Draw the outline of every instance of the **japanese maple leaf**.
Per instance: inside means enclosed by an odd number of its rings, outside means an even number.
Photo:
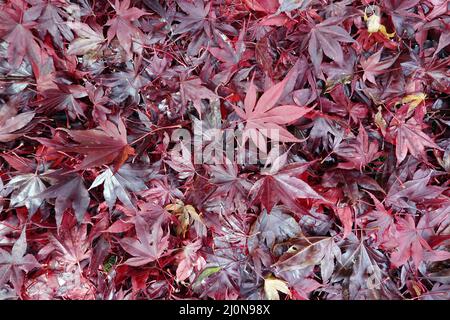
[[[366,225],[366,229],[369,233],[373,233],[377,236],[375,240],[377,244],[388,245],[392,242],[394,234],[395,228],[395,222],[393,213],[391,209],[387,210],[381,202],[374,196],[371,193],[367,192],[374,202],[375,208],[369,211],[366,216],[369,221]]]
[[[396,148],[395,152],[397,160],[397,164],[399,164],[407,157],[408,150],[412,156],[418,159],[426,159],[425,148],[428,147],[442,150],[428,135],[423,132],[421,126],[414,117],[413,117],[405,122],[394,118],[389,129],[396,137]]]
[[[12,192],[11,196],[10,207],[16,207],[25,206],[28,210],[30,217],[38,210],[44,200],[37,197],[46,189],[46,185],[43,183],[41,175],[33,173],[29,173],[16,176],[10,180],[5,187],[7,195]]]
[[[52,266],[50,272],[41,273],[26,283],[27,295],[33,299],[56,299],[60,298],[81,299],[94,299],[94,285],[87,276],[88,272],[87,267],[90,262],[95,259],[94,253],[95,249],[101,241],[98,241],[93,250],[92,235],[87,233],[88,227],[87,223],[78,224],[75,218],[71,215],[66,215],[64,219],[58,234],[56,235],[50,232],[46,234],[48,242],[39,252],[39,257],[46,260],[47,264]],[[108,248],[104,248],[104,253],[109,254]]]
[[[244,41],[244,37],[246,31],[244,27],[239,34],[239,39],[233,44],[225,35],[219,34],[223,36],[218,38],[218,47],[213,47],[209,48],[210,53],[217,59],[222,62],[222,69],[231,68],[236,68],[240,61],[241,57],[245,51],[246,47]]]
[[[288,77],[283,80],[269,89],[257,100],[257,94],[256,87],[251,80],[244,102],[244,111],[239,108],[235,107],[236,114],[245,121],[244,136],[249,135],[253,141],[259,148],[264,150],[265,141],[263,136],[270,138],[277,138],[282,142],[297,142],[301,141],[284,128],[282,126],[290,123],[300,118],[307,113],[311,111],[314,107],[308,108],[302,107],[295,105],[285,105],[274,107],[282,95],[288,80]],[[278,138],[274,133],[278,134]]]
[[[396,268],[406,264],[411,257],[415,268],[419,268],[420,263],[423,261],[442,261],[450,258],[450,253],[446,251],[434,250],[423,237],[423,233],[426,232],[427,225],[426,224],[426,217],[421,218],[417,226],[412,216],[409,214],[402,218],[398,218],[396,225],[397,234],[395,238],[396,238],[398,245],[395,250],[391,255],[391,262]]]
[[[224,163],[215,165],[207,166],[206,170],[210,173],[211,177],[209,181],[215,188],[209,196],[206,205],[209,206],[226,206],[232,210],[237,207],[242,205],[243,201],[247,198],[248,193],[252,186],[251,182],[247,180],[245,176],[240,176],[237,164],[232,162],[226,157]]]
[[[371,141],[369,144],[369,139],[367,133],[361,123],[360,125],[359,132],[356,139],[351,139],[347,140],[340,144],[335,150],[336,154],[344,158],[348,162],[344,163],[339,163],[338,167],[345,169],[357,169],[362,171],[362,168],[380,156],[381,152],[378,152],[378,141]]]
[[[340,64],[343,62],[344,54],[341,46],[339,42],[349,43],[354,42],[354,39],[349,35],[345,29],[337,25],[343,19],[339,17],[333,17],[313,26],[310,31],[308,37],[309,41],[308,46],[308,52],[312,62],[316,70],[319,70],[324,54],[332,60]]]
[[[399,43],[389,38],[389,34],[383,29],[384,25],[378,23],[375,28],[379,29],[375,32],[369,32],[369,29],[363,28],[359,29],[357,33],[357,41],[364,51],[369,51],[380,44],[385,48],[394,51],[398,51]],[[369,19],[376,16],[373,14]],[[391,36],[395,36],[395,33],[392,33]]]
[[[148,189],[144,182],[144,177],[148,174],[148,170],[141,170],[138,168],[134,168],[127,164],[125,164],[116,172],[109,168],[99,175],[96,178],[88,190],[90,190],[103,184],[103,192],[104,198],[111,211],[115,203],[118,198],[126,207],[135,208],[130,198],[130,195],[128,191],[135,192],[143,191]]]
[[[396,179],[394,184],[392,184],[386,197],[386,203],[387,205],[399,208],[411,208],[412,203],[417,204],[422,203],[436,199],[439,195],[445,191],[445,188],[429,184],[431,179],[433,176],[433,171],[429,170],[419,170],[414,173],[413,179],[406,181],[399,181]]]
[[[450,45],[450,32],[446,31],[442,31],[441,35],[439,39],[438,47],[436,49],[434,53],[434,57],[435,56],[443,49],[449,45]]]
[[[341,250],[332,237],[331,237],[321,243],[321,249],[323,253],[323,257],[320,264],[321,275],[323,282],[328,282],[332,276],[335,268],[335,261],[340,262],[342,255]]]
[[[448,12],[448,4],[446,0],[432,0],[430,1],[433,5],[433,9],[432,10],[426,17],[427,20],[430,21],[435,18],[440,16],[443,15]],[[414,0],[410,0],[408,1],[412,1]],[[404,0],[407,1],[409,0]]]
[[[81,272],[80,268],[83,262],[91,257],[92,249],[91,245],[92,245],[87,232],[87,225],[85,223],[78,225],[75,220],[70,217],[67,219],[65,218],[62,223],[59,234],[55,236],[54,234],[50,233],[48,234],[49,242],[45,248],[41,249],[40,254],[50,253],[64,269],[72,269],[72,273],[75,266]]]
[[[217,19],[215,10],[211,10],[212,5],[211,1],[197,0],[190,1],[182,0],[176,1],[178,5],[186,14],[176,13],[174,19],[180,24],[174,25],[172,35],[181,35],[178,37],[186,39],[189,44],[186,51],[187,55],[192,56],[197,56],[201,49],[209,46],[215,37],[213,33],[215,30],[220,29],[230,32],[235,33],[235,29],[229,24],[216,23]]]
[[[107,114],[111,114],[111,110],[105,106],[105,105],[111,101],[108,96],[103,87],[101,86],[96,87],[90,83],[86,83],[86,87],[89,99],[92,104],[93,109],[92,114],[93,118],[98,119],[98,122],[103,122],[107,120]]]
[[[273,266],[280,272],[301,270],[302,269],[310,268],[316,265],[321,265],[322,277],[324,281],[328,281],[335,267],[335,259],[340,263],[341,256],[341,252],[339,248],[331,237],[304,237],[293,240],[291,248],[281,255],[278,260]]]
[[[106,121],[100,124],[98,128],[86,130],[66,130],[74,140],[80,144],[74,146],[64,147],[63,151],[76,152],[85,155],[83,161],[78,165],[77,170],[82,170],[107,164],[112,164],[116,172],[125,162],[130,155],[134,155],[134,150],[127,142],[126,128],[121,118],[118,118],[117,125],[110,121]]]
[[[311,5],[314,0],[278,0],[278,1],[280,5],[276,13],[276,14],[284,12],[288,13],[294,10],[299,9],[306,9]],[[263,0],[259,2],[269,2],[263,4],[268,5],[274,0],[269,1],[267,0]]]
[[[178,173],[178,179],[191,179],[195,175],[196,171],[195,167],[192,161],[192,157],[191,153],[185,145],[181,144],[180,143],[181,151],[176,150],[171,150],[169,159],[165,161],[170,167]],[[181,152],[181,156],[179,153]]]
[[[415,29],[414,25],[420,21],[420,16],[414,13],[411,9],[419,4],[420,0],[389,0],[382,3],[385,8],[385,12],[389,14],[391,17],[397,33],[399,35],[403,35],[405,29],[411,28],[411,33]]]
[[[298,222],[281,207],[274,207],[269,214],[266,209],[261,213],[252,228],[254,234],[261,238],[262,242],[266,244],[268,248],[272,248],[274,244],[297,236],[302,233]]]
[[[94,26],[79,22],[67,22],[68,26],[73,30],[74,30],[77,36],[70,44],[68,48],[67,53],[73,55],[83,55],[87,53],[97,51],[100,47],[105,41],[105,39],[101,31],[99,26]]]
[[[278,0],[245,0],[246,5],[252,10],[258,11],[266,13],[275,13],[278,7],[279,7],[279,3]]]
[[[126,264],[137,267],[142,266],[151,262],[155,261],[167,253],[169,242],[169,234],[164,235],[164,232],[160,223],[155,223],[155,225],[151,226],[140,216],[136,216],[135,229],[136,227],[136,235],[137,239],[131,238],[125,238],[118,240],[123,249],[134,257],[128,259],[125,263]]]
[[[183,198],[183,193],[177,188],[173,186],[168,182],[166,178],[160,180],[153,180],[148,190],[139,194],[142,196],[148,201],[159,204],[162,206],[166,204],[174,201],[177,199]]]
[[[378,191],[384,193],[384,191],[374,179],[366,174],[355,170],[350,170],[334,169],[334,170],[326,172],[322,178],[322,186],[327,187],[342,189],[346,195],[346,197],[350,198],[352,203],[354,203],[358,201],[362,198],[364,194],[361,189],[369,190],[374,191]]]
[[[178,218],[178,223],[175,230],[177,235],[181,235],[185,237],[188,231],[195,231],[197,237],[202,238],[207,236],[207,230],[205,224],[202,217],[192,205],[185,205],[181,200],[177,200],[175,203],[167,205],[165,208],[167,211],[174,215]]]
[[[66,22],[67,14],[62,7],[64,5],[59,1],[51,0],[47,2],[36,0],[28,0],[29,3],[33,4],[32,8],[28,11],[34,15],[38,15],[37,23],[38,21],[36,28],[43,39],[47,32],[52,36],[56,45],[61,48],[63,47],[63,38],[68,41],[73,41],[73,34]]]
[[[337,269],[332,278],[332,282],[341,281],[347,295],[347,299],[374,299],[391,298],[396,295],[396,291],[391,289],[392,282],[387,275],[387,260],[381,251],[374,249],[365,242],[359,239],[352,233],[349,239],[349,243],[345,245],[346,249],[342,256],[342,260],[338,265]]]
[[[319,149],[319,148],[323,148],[328,151],[329,150],[337,147],[341,142],[343,140],[344,134],[341,130],[339,130],[336,123],[327,117],[318,116],[314,119],[312,125],[308,141],[311,143],[310,148],[315,151]]]
[[[364,81],[368,80],[370,83],[376,84],[375,76],[377,76],[386,73],[386,70],[394,64],[396,60],[399,55],[381,61],[382,48],[380,50],[366,59],[361,59],[360,64],[364,71],[363,78]]]
[[[122,46],[129,56],[131,56],[131,48],[132,40],[137,38],[141,36],[142,32],[132,24],[132,22],[147,14],[146,12],[140,9],[134,7],[130,8],[130,0],[118,1],[120,0],[115,0],[115,4],[113,6],[117,14],[112,18],[109,19],[106,23],[109,27],[107,34],[108,43],[112,41],[116,35],[119,42],[121,46]]]
[[[286,272],[283,276],[289,283],[292,288],[291,293],[292,297],[298,300],[309,300],[311,293],[323,286],[321,283],[309,277],[297,276],[297,274],[289,272]]]
[[[181,34],[187,32],[194,32],[203,28],[208,23],[206,17],[208,16],[210,9],[211,5],[210,1],[205,4],[203,0],[194,0],[193,2],[189,2],[184,0],[178,0],[177,3],[180,7],[188,15],[180,15],[177,19],[180,23],[175,27],[174,34]]]
[[[239,280],[238,271],[239,265],[233,261],[228,259],[227,260],[213,257],[211,258],[215,260],[223,260],[218,263],[214,262],[214,266],[206,267],[199,276],[197,280],[193,284],[193,290],[200,295],[200,298],[209,297],[218,300],[223,300],[236,298],[238,295],[235,283]],[[227,268],[222,268],[220,264],[227,266]]]
[[[202,99],[214,100],[219,99],[217,95],[206,87],[202,85],[202,81],[198,78],[193,78],[189,79],[180,81],[180,91],[183,102],[183,104],[186,104],[186,100],[190,100],[193,104],[199,115],[201,116],[203,113],[202,111],[204,108],[202,104]]]
[[[35,158],[25,158],[21,157],[14,153],[5,153],[0,155],[8,164],[12,168],[18,171],[13,173],[16,175],[34,173],[39,171],[39,172],[47,169],[47,167],[38,164]]]
[[[325,283],[329,281],[337,264],[335,262],[341,263],[341,258],[342,254],[340,249],[333,239],[332,237],[303,237],[292,239],[290,249],[282,254],[274,265],[281,275],[293,282],[297,282],[300,287],[302,286],[301,282],[298,276],[306,273],[317,265],[320,265],[320,272],[322,280]]]
[[[309,163],[294,163],[285,166],[281,169],[275,172],[266,175],[254,184],[250,191],[251,201],[259,201],[266,210],[271,211],[275,204],[281,202],[293,209],[299,208],[296,199],[317,199],[324,200],[322,196],[321,196],[304,181],[297,177],[307,170]]]
[[[264,287],[265,297],[269,300],[280,300],[279,293],[280,292],[285,294],[289,296],[291,295],[288,285],[286,282],[276,278],[272,276],[269,277],[264,279]]]
[[[13,245],[11,252],[5,250],[0,247],[0,288],[7,282],[10,281],[19,296],[21,293],[25,278],[24,274],[29,272],[35,268],[39,268],[41,266],[34,256],[31,254],[26,254],[27,246],[25,228],[24,228],[20,236]]]
[[[0,37],[8,43],[8,62],[15,68],[19,68],[26,55],[35,66],[39,66],[41,62],[41,49],[36,39],[30,30],[36,26],[33,15],[25,14],[24,9],[19,3],[11,2],[12,7],[2,5],[0,13]]]
[[[0,116],[0,142],[8,142],[13,140],[19,137],[23,136],[23,134],[15,132],[22,129],[29,124],[34,117],[35,113],[31,111],[27,111],[29,112],[24,112],[14,116],[5,119]]]
[[[209,50],[214,57],[221,62],[220,69],[222,71],[215,75],[213,81],[216,83],[227,83],[234,74],[239,71],[244,62],[251,58],[253,54],[251,51],[247,50],[244,40],[246,32],[245,27],[240,30],[238,40],[233,44],[224,34],[217,31],[218,35],[217,39],[219,47],[210,47]]]
[[[111,88],[111,92],[108,97],[115,103],[120,104],[124,102],[127,98],[131,98],[133,102],[137,104],[140,103],[141,95],[141,89],[149,83],[150,83],[150,79],[142,71],[139,64],[128,61],[126,64],[126,69],[123,71],[119,71],[109,74],[104,75],[101,80],[101,83],[107,87]]]
[[[353,224],[353,214],[351,206],[345,205],[341,205],[343,206],[338,206],[335,210],[337,216],[341,222],[343,229],[343,236],[342,234],[343,239],[347,238],[350,233],[351,233]]]
[[[358,57],[353,50],[349,50],[349,53],[344,55],[344,63],[340,64],[336,63],[337,62],[323,63],[321,65],[322,70],[328,77],[326,82],[333,83],[338,83],[345,79],[349,79],[353,78]]]
[[[204,259],[198,252],[202,248],[201,239],[197,239],[196,241],[190,242],[186,241],[186,245],[183,248],[183,250],[180,255],[181,256],[181,260],[177,266],[176,275],[178,281],[183,281],[191,277],[193,274],[194,269],[202,270],[206,263]]]
[[[78,100],[76,100],[87,96],[87,93],[85,88],[79,85],[67,85],[59,84],[57,89],[50,89],[43,92],[43,98],[33,103],[38,106],[38,113],[52,113],[58,111],[65,110],[70,118],[71,119],[81,118],[85,117],[84,112],[85,104]]]
[[[47,189],[39,195],[39,198],[46,199],[56,198],[55,205],[55,218],[58,229],[60,227],[62,220],[64,211],[69,208],[73,208],[78,222],[82,222],[84,216],[87,210],[90,200],[89,194],[84,185],[82,177],[78,175],[62,175],[61,179]]]
[[[330,91],[330,95],[331,95],[336,105],[333,105],[333,109],[342,108],[348,113],[351,119],[356,123],[361,121],[358,119],[363,119],[367,116],[368,112],[367,108],[364,104],[351,101],[350,97],[346,94],[345,89],[343,84],[338,84]],[[341,71],[339,74],[341,77],[345,77],[345,73]]]

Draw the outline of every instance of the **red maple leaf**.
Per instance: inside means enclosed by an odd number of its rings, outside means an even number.
[[[124,48],[128,55],[131,55],[131,47],[132,41],[137,39],[142,36],[142,32],[132,24],[132,22],[147,14],[146,12],[140,9],[134,7],[130,8],[130,0],[118,1],[120,0],[115,0],[115,4],[113,6],[116,12],[115,16],[107,21],[106,25],[110,26],[108,30],[107,35],[108,42],[110,42],[114,39],[115,35],[119,41],[120,45]]]
[[[127,252],[134,257],[128,259],[125,263],[132,266],[141,266],[147,264],[156,260],[168,253],[167,251],[169,243],[169,234],[164,235],[164,232],[160,223],[156,223],[154,226],[150,226],[142,217],[136,215],[135,221],[136,235],[138,239],[130,238],[124,238],[120,240],[120,244]]]
[[[79,145],[64,147],[61,149],[65,151],[79,153],[85,155],[83,161],[77,166],[77,170],[82,170],[107,164],[113,164],[116,172],[128,158],[130,155],[134,155],[135,151],[127,142],[126,128],[121,118],[118,118],[117,125],[110,121],[102,122],[98,128],[86,130],[66,130],[70,135]]]
[[[31,254],[26,254],[27,248],[25,229],[23,229],[21,235],[15,242],[11,252],[5,250],[0,247],[0,286],[3,286],[6,282],[10,281],[15,289],[18,295],[22,295],[22,288],[24,281],[24,273],[28,273],[35,268],[41,267],[36,258]]]
[[[374,160],[382,154],[378,150],[379,145],[377,141],[371,141],[369,144],[369,139],[367,133],[361,123],[360,125],[358,136],[354,139],[350,139],[340,144],[335,150],[336,154],[344,158],[348,162],[344,163],[340,163],[338,167],[346,169],[355,169],[362,170],[362,168]]]
[[[408,151],[417,159],[426,159],[425,148],[428,147],[442,150],[429,136],[422,131],[422,126],[417,122],[416,118],[413,117],[406,121],[402,121],[399,119],[394,119],[391,123],[389,130],[394,135],[395,135],[397,164],[399,164],[406,158]]]
[[[324,54],[337,63],[342,63],[344,58],[343,50],[339,42],[349,43],[354,42],[354,39],[348,34],[346,30],[336,24],[341,23],[342,17],[333,17],[313,26],[308,35],[309,36],[308,51],[312,62],[316,70],[319,70]]]
[[[261,149],[265,149],[263,136],[270,138],[274,138],[274,132],[276,131],[279,141],[284,142],[297,142],[301,141],[284,128],[282,126],[290,123],[300,118],[313,109],[314,107],[308,108],[295,105],[289,105],[275,106],[282,95],[287,82],[289,78],[285,78],[284,80],[278,83],[269,89],[257,100],[257,94],[256,87],[251,80],[244,102],[244,112],[239,108],[235,107],[236,112],[245,122],[244,135],[248,134],[256,145]]]
[[[440,261],[450,259],[450,253],[445,251],[434,250],[422,236],[427,227],[426,223],[426,219],[422,218],[416,227],[414,219],[411,215],[406,215],[406,216],[397,220],[396,225],[397,235],[396,233],[396,238],[398,245],[395,250],[391,255],[391,261],[394,266],[397,267],[404,265],[411,257],[415,267],[417,269],[422,261]]]
[[[41,49],[37,39],[34,36],[31,29],[36,26],[33,15],[25,14],[25,8],[19,2],[11,1],[11,7],[3,6],[0,12],[0,35],[4,40],[8,42],[8,60],[14,68],[18,68],[22,62],[25,56],[29,58],[35,68],[39,69],[41,62]]]
[[[325,199],[321,196],[304,181],[297,177],[305,172],[310,164],[308,163],[296,163],[287,165],[278,170],[274,166],[274,170],[257,181],[250,190],[251,200],[260,202],[269,212],[272,210],[273,206],[280,202],[293,208],[300,208],[295,199],[303,198],[324,200]]]
[[[364,71],[363,78],[364,81],[368,80],[370,82],[376,84],[375,76],[381,75],[385,73],[387,69],[393,65],[398,57],[398,55],[381,61],[381,55],[383,50],[381,49],[366,59],[361,60],[360,63]]]
[[[84,185],[83,180],[79,175],[69,175],[64,177],[43,192],[39,194],[39,198],[43,198],[47,199],[56,198],[55,203],[55,217],[58,229],[60,227],[63,217],[64,211],[69,208],[73,208],[78,222],[82,222],[90,201],[89,193]]]

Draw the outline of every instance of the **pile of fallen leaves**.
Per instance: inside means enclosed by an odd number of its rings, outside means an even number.
[[[285,0],[2,0],[0,12],[0,299],[446,299],[450,299],[450,195],[449,180],[450,164],[449,69],[450,19],[447,0],[383,0],[379,1]],[[262,162],[247,163],[228,158],[221,162],[201,163],[194,161],[195,154],[186,152],[179,156],[180,143],[171,138],[179,128],[192,133],[197,126],[225,130],[257,130],[245,143],[264,153],[268,145],[259,142],[266,129],[278,129],[281,151],[268,170]],[[245,146],[232,142],[239,154]]]

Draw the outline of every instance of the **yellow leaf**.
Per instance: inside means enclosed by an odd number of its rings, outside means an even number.
[[[396,32],[390,33],[388,33],[385,26],[381,23],[381,18],[378,14],[374,12],[370,17],[368,17],[366,11],[364,14],[364,21],[366,21],[369,33],[374,33],[379,32],[389,39],[394,37],[395,33]]]
[[[364,18],[367,23],[368,31],[370,33],[374,33],[379,31],[381,26],[381,17],[375,14],[374,14],[369,17],[365,14]]]
[[[170,204],[165,207],[166,210],[171,211],[178,212],[183,209],[184,205],[184,203],[180,200],[176,200],[177,201],[173,204]]]
[[[379,31],[381,33],[387,38],[389,39],[394,37],[395,33],[396,32],[390,33],[389,34],[386,30],[385,26],[383,25],[381,25]]]
[[[177,200],[175,204],[170,204],[165,207],[166,210],[177,216],[180,223],[176,230],[177,235],[181,235],[184,237],[192,222],[197,221],[203,224],[201,217],[197,212],[195,208],[191,205],[185,205],[181,200]]]
[[[385,132],[387,126],[387,122],[385,120],[382,115],[382,108],[380,107],[378,107],[378,111],[376,115],[375,116],[375,124],[380,128],[383,133]]]
[[[291,293],[285,281],[280,280],[271,276],[267,278],[266,278],[264,282],[264,289],[266,297],[269,300],[280,300],[279,293],[277,292],[281,292],[285,294],[290,296]]]
[[[184,207],[185,211],[187,211],[192,219],[195,220],[203,222],[200,216],[197,212],[195,208],[191,205],[188,205]]]
[[[414,110],[418,105],[426,100],[426,94],[422,93],[418,93],[414,94],[411,94],[404,97],[403,98],[401,102],[403,103],[401,104],[405,104],[409,103],[410,105],[409,111]]]

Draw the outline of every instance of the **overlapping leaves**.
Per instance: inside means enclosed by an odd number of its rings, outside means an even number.
[[[238,1],[176,0],[110,1],[8,0],[0,3],[0,299],[412,299],[449,299],[450,198],[448,176],[450,169],[448,101],[449,87],[449,18],[447,1],[337,1],[252,0]],[[220,145],[227,150],[206,154]],[[222,133],[220,141],[213,141],[216,132]]]

